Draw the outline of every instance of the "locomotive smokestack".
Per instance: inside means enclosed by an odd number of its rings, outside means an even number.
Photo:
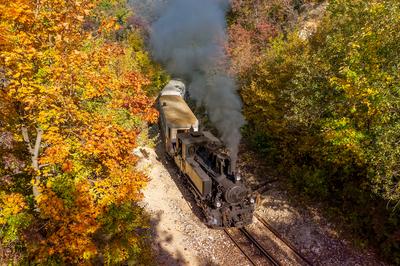
[[[152,23],[150,35],[150,44],[154,58],[164,64],[170,73],[184,78],[190,81],[189,90],[191,97],[196,100],[198,104],[203,104],[206,108],[211,121],[218,130],[221,138],[229,150],[232,161],[233,172],[236,163],[238,148],[241,136],[240,128],[245,122],[241,112],[242,104],[237,92],[237,88],[234,78],[227,74],[228,60],[223,47],[227,39],[226,32],[225,14],[229,6],[229,0],[170,0],[168,1],[160,1],[160,5],[164,5],[163,12],[159,14],[159,18]]]

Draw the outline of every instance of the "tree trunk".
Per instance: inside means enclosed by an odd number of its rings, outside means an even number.
[[[26,127],[22,127],[21,131],[22,131],[23,138],[25,142],[27,145],[31,158],[32,166],[35,171],[39,171],[39,161],[38,163],[39,153],[40,148],[43,132],[43,130],[39,128],[36,128],[36,139],[35,144],[32,148],[32,145],[30,141],[28,131]],[[37,185],[35,183],[33,186],[33,194],[36,200],[40,193],[40,192]],[[36,175],[35,177],[36,183],[39,183],[40,179],[40,175]]]

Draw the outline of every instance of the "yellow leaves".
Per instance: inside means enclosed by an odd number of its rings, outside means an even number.
[[[76,19],[82,22],[84,21],[84,16],[76,16]]]
[[[87,100],[97,98],[102,96],[106,96],[105,91],[103,86],[99,88],[100,87],[96,87],[89,85],[87,86],[86,86],[85,90],[82,96],[83,99]]]
[[[7,96],[22,114],[20,118],[32,128],[38,125],[44,131],[39,155],[40,171],[32,174],[41,177],[40,182],[34,178],[31,184],[39,188],[40,195],[37,199],[37,205],[41,213],[41,219],[46,220],[46,236],[41,243],[35,243],[30,248],[31,254],[37,254],[41,258],[54,256],[66,261],[77,263],[93,257],[98,252],[92,237],[101,225],[101,220],[112,205],[128,205],[141,199],[141,189],[145,186],[147,179],[145,175],[136,172],[134,165],[137,159],[132,154],[140,126],[147,121],[156,122],[158,112],[152,107],[154,99],[148,98],[144,89],[151,82],[141,71],[141,64],[124,44],[110,40],[105,41],[97,35],[91,39],[92,32],[84,31],[82,25],[93,6],[87,1],[42,0],[38,6],[30,0],[15,0],[16,4],[27,9],[11,9],[15,5],[9,1],[0,4],[5,13],[0,15],[0,30],[7,29],[9,31],[0,31],[0,63],[4,63],[7,78],[11,83],[4,89]],[[101,31],[106,33],[119,30],[120,26],[115,19],[102,21]],[[24,205],[15,205],[11,213],[20,212]],[[140,59],[148,64],[149,60],[143,52]],[[55,178],[60,178],[64,182],[57,183]],[[35,134],[30,139],[34,143]]]
[[[9,0],[5,0],[5,2],[0,6],[2,11],[1,17],[8,20],[19,23],[30,23],[32,22],[33,12],[34,9],[32,5],[33,4],[31,1],[25,0],[17,0],[13,1]]]
[[[111,19],[103,20],[100,26],[99,31],[99,32],[103,32],[107,33],[112,31],[118,29],[119,25],[117,25],[117,21],[113,18]]]
[[[64,213],[65,209],[64,206],[64,202],[59,198],[57,196],[51,189],[47,188],[41,188],[41,194],[38,196],[37,201],[38,206],[41,211],[41,215],[45,216],[46,217],[50,217],[56,221],[61,221],[63,218]]]
[[[71,172],[73,169],[73,162],[69,160],[68,160],[62,164],[62,171],[67,172]]]
[[[83,12],[83,14],[88,15],[91,13],[91,9],[84,9]]]
[[[370,8],[369,9],[369,10],[373,16],[377,16],[375,15],[382,13],[385,9],[385,5],[384,3],[374,2],[376,3],[372,3]]]
[[[90,236],[99,228],[99,224],[97,220],[98,215],[101,213],[101,209],[95,204],[94,198],[90,195],[89,191],[90,185],[86,182],[78,182],[75,187],[76,191],[73,195],[73,206],[66,207],[62,200],[49,188],[43,188],[38,200],[38,205],[42,213],[49,221],[47,229],[49,235],[48,238],[44,239],[39,248],[40,255],[45,257],[56,253],[68,261],[76,261],[83,256],[89,259],[96,254],[97,250],[95,245]]]
[[[55,38],[56,42],[59,43],[62,41],[62,35],[61,34],[57,34]]]
[[[328,157],[334,162],[338,164],[342,164],[348,162],[354,158],[358,164],[364,159],[364,155],[362,151],[362,143],[366,137],[363,132],[356,129],[353,122],[350,118],[344,117],[343,118],[334,120],[329,120],[325,122],[322,133],[325,142],[330,144],[333,149],[335,149],[335,152],[329,149],[323,151],[327,153],[326,156]],[[335,155],[337,154],[342,154],[343,156]]]
[[[127,202],[138,201],[143,196],[140,192],[144,187],[147,181],[147,178],[144,174],[136,172],[134,168],[125,168],[118,165],[118,162],[112,161],[108,163],[111,172],[109,178],[105,179],[97,180],[94,185],[91,191],[98,201],[98,204],[103,207],[107,207],[112,204],[121,204]]]
[[[82,151],[86,154],[93,154],[104,163],[111,159],[114,160],[120,164],[126,164],[133,161],[130,152],[135,146],[136,141],[136,136],[135,132],[130,132],[117,125],[113,125],[111,120],[99,117],[98,116],[97,123],[92,125],[92,127],[82,132],[82,136],[86,141],[85,145],[82,147]]]
[[[51,126],[46,129],[43,136],[43,140],[50,146],[46,149],[45,149],[40,159],[40,164],[59,164],[63,163],[70,154],[70,147],[66,141],[64,136],[63,136],[59,127]]]
[[[0,195],[1,208],[0,209],[0,225],[4,224],[6,223],[8,218],[21,212],[27,208],[27,204],[23,195],[18,193],[13,193],[9,194],[4,194]]]
[[[62,164],[69,155],[69,148],[66,144],[62,143],[58,143],[60,144],[54,144],[45,150],[45,152],[40,159],[41,164]]]
[[[0,24],[0,47],[7,44],[9,39],[9,35],[10,33],[8,28],[6,24]],[[0,8],[1,10],[1,5]]]

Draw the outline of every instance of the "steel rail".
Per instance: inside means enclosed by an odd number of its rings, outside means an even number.
[[[255,266],[257,265],[251,257],[241,248],[239,244],[233,237],[231,233],[229,233],[228,229],[224,229],[225,234],[229,235],[228,236],[232,241],[235,245],[242,253],[251,263],[251,264]]]
[[[250,234],[245,228],[240,228],[240,230],[257,248],[274,266],[281,266],[281,265],[277,260],[273,258],[269,252]]]
[[[285,244],[300,258],[308,265],[314,265],[306,258],[285,238],[277,231],[264,219],[257,214],[255,212],[254,215],[268,230],[269,230],[280,240]]]
[[[228,229],[224,229],[224,231],[233,242],[239,249],[246,258],[250,261],[252,265],[256,266],[257,265],[253,259],[241,248],[239,244],[234,238],[230,232],[229,233]]]

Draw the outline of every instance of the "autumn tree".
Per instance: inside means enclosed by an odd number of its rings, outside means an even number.
[[[247,75],[254,70],[254,65],[258,63],[263,54],[270,46],[270,41],[282,33],[288,32],[294,29],[298,24],[298,18],[303,11],[302,8],[306,5],[315,5],[323,1],[320,0],[274,0],[270,1],[252,0],[231,0],[231,10],[228,16],[228,27],[229,43],[226,47],[232,61],[232,71],[240,77],[239,82],[247,80]]]
[[[2,165],[0,186],[2,207],[0,213],[0,223],[6,230],[0,233],[2,244],[10,248],[17,243],[27,251],[26,260],[42,263],[90,263],[101,257],[105,263],[112,264],[138,260],[140,254],[144,255],[143,236],[138,234],[138,229],[147,227],[143,212],[137,203],[141,198],[141,189],[146,185],[147,177],[134,169],[137,159],[131,152],[136,146],[138,135],[147,123],[155,122],[158,113],[152,108],[153,100],[146,91],[154,81],[160,82],[160,68],[154,67],[144,51],[139,31],[126,26],[126,19],[134,13],[123,6],[124,1],[51,1],[6,0],[1,3],[0,26],[0,62],[1,68],[0,99],[1,134],[8,137],[9,145],[1,144]]]
[[[399,4],[392,1],[364,1],[358,0],[346,1],[338,0],[329,2],[326,13],[316,33],[308,40],[301,38],[297,30],[277,36],[263,55],[242,90],[246,114],[253,136],[257,136],[256,145],[268,155],[300,190],[319,199],[330,201],[335,211],[346,213],[347,224],[355,232],[379,245],[384,253],[399,263],[398,235],[400,188],[399,170],[400,165],[399,134],[399,52]]]

